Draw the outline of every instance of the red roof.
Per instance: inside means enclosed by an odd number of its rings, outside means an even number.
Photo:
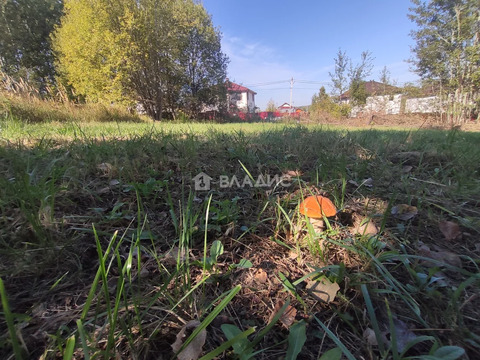
[[[228,81],[227,85],[228,83],[227,91],[232,92],[250,92],[254,94],[258,94],[252,90],[245,87],[241,85]]]

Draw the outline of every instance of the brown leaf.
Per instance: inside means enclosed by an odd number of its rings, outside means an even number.
[[[418,214],[418,209],[414,206],[413,206],[406,204],[400,204],[393,207],[392,206],[391,212],[394,217],[403,221],[406,221],[411,219]]]
[[[297,310],[293,307],[289,305],[286,309],[282,316],[280,318],[280,322],[288,328],[289,327],[292,325],[295,319],[297,312]]]
[[[113,173],[114,168],[112,164],[104,162],[97,165],[97,168],[101,171],[102,171],[104,175],[111,175],[112,171]]]
[[[462,262],[460,256],[452,252],[439,250],[441,251],[431,250],[426,244],[422,244],[418,249],[419,255],[437,260],[453,266],[460,267],[462,266]]]
[[[439,222],[439,228],[442,233],[446,239],[447,240],[454,240],[458,238],[462,235],[459,225],[457,223],[450,221],[443,221]]]
[[[307,281],[306,290],[316,299],[324,302],[329,303],[333,301],[337,293],[340,288],[338,284],[330,282],[327,278],[323,278],[318,281],[314,281],[310,280]]]
[[[267,274],[264,269],[259,268],[255,273],[254,278],[257,283],[265,283],[267,280]]]
[[[297,170],[289,170],[282,174],[286,177],[289,178],[295,177],[299,177],[302,176],[302,172]]]
[[[279,320],[282,324],[288,328],[292,325],[295,319],[297,312],[297,310],[293,307],[289,305],[288,305],[286,309],[282,315],[281,316]],[[273,319],[284,305],[284,302],[280,300],[276,304],[272,313],[269,318],[268,322],[271,322]]]
[[[205,344],[207,332],[204,328],[184,349],[183,351],[178,354],[177,359],[182,360],[197,360],[202,352],[203,346]],[[190,321],[182,327],[176,337],[176,341],[171,345],[173,351],[176,353],[180,350],[183,345],[185,340],[188,338],[187,333],[187,329],[190,335],[201,323],[197,320]]]
[[[375,235],[379,232],[374,222],[370,219],[356,215],[354,217],[354,223],[352,227],[350,228],[351,230],[354,234],[365,235]]]

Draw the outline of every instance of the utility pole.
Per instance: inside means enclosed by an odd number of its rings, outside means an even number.
[[[290,81],[290,113],[291,113],[293,109],[292,102],[293,90],[294,78],[292,77]]]

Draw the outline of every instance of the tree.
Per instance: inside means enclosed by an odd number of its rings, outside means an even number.
[[[477,0],[431,0],[427,2],[420,0],[412,0],[414,5],[410,10],[409,18],[418,26],[411,34],[416,43],[412,50],[414,57],[411,61],[415,68],[416,73],[423,79],[429,79],[436,80],[441,90],[441,94],[446,105],[447,118],[457,123],[465,120],[477,113],[478,117],[480,102],[479,97],[480,75],[480,10]]]
[[[185,28],[180,46],[180,54],[179,58],[181,87],[178,95],[181,100],[179,105],[192,117],[196,117],[203,107],[217,105],[226,103],[226,91],[225,84],[228,59],[221,51],[221,34],[213,25],[210,17],[202,5],[192,2],[186,2],[183,21]]]
[[[59,0],[0,0],[0,60],[1,70],[15,78],[23,77],[33,84],[37,84],[41,90],[47,83],[53,82],[55,75],[54,59],[50,42],[50,36],[55,25],[58,24],[63,10],[63,2]]]
[[[227,58],[221,51],[219,31],[213,27],[210,17],[201,4],[193,0],[66,0],[66,14],[55,34],[54,42],[63,76],[79,93],[84,94],[87,100],[109,102],[139,102],[150,116],[158,121],[166,111],[174,116],[179,109],[194,117],[204,106],[223,103],[226,93],[224,88]]]
[[[331,117],[336,118],[347,117],[351,110],[349,104],[341,104],[334,102],[332,98],[327,94],[325,88],[322,86],[319,90],[319,94],[314,94],[312,98],[312,103],[309,110],[312,117],[319,119],[323,117]]]
[[[128,76],[128,67],[125,60],[128,56],[129,43],[128,34],[128,23],[121,1],[116,2],[117,6],[115,9],[103,0],[65,0],[65,14],[61,20],[61,26],[56,29],[53,36],[53,47],[58,59],[57,67],[62,81],[73,87],[76,93],[84,97],[87,101],[111,103],[127,103],[131,101],[131,97],[125,91],[124,84]]]
[[[276,107],[275,103],[273,99],[270,99],[268,103],[267,104],[266,111],[269,112],[274,112],[276,111]]]
[[[373,61],[374,59],[370,51],[363,51],[361,54],[360,62],[354,65],[351,59],[349,63],[349,68],[348,72],[350,80],[350,87],[349,85],[350,97],[354,105],[361,105],[365,104],[368,95],[365,88],[365,81],[366,77],[370,76],[371,72],[373,68]]]
[[[339,96],[347,90],[348,86],[347,68],[350,60],[346,54],[346,51],[339,49],[336,56],[334,60],[335,64],[335,69],[334,73],[329,72],[330,77],[333,85],[333,93]]]
[[[390,75],[391,77],[391,73],[387,68],[387,66],[384,66],[380,72],[380,82],[386,86],[387,85],[391,85],[391,80]]]
[[[338,96],[343,95],[348,88],[350,94],[350,98],[355,105],[365,104],[367,95],[365,88],[365,78],[370,75],[373,68],[373,61],[374,59],[370,51],[363,51],[361,54],[360,62],[355,65],[347,55],[346,52],[339,49],[334,60],[335,64],[335,73],[329,73],[333,86],[333,93]]]

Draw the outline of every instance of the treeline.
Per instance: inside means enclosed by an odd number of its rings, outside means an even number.
[[[180,113],[195,118],[206,106],[224,104],[226,91],[224,87],[228,60],[221,50],[221,34],[213,25],[211,18],[201,4],[193,0],[63,0],[4,0],[1,6],[0,34],[1,69],[10,76],[27,79],[42,91],[49,87],[66,90],[70,98],[80,102],[113,103],[133,107],[139,104],[153,119],[160,119],[165,116],[177,117]]]

